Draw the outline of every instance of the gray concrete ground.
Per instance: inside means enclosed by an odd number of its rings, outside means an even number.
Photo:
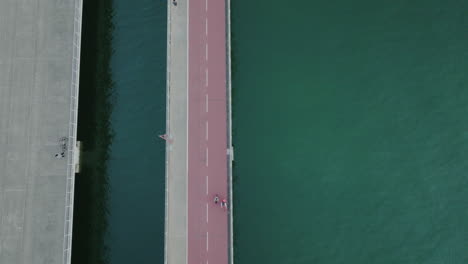
[[[70,257],[74,169],[73,147],[76,140],[76,120],[79,50],[81,11],[75,9],[81,7],[81,0],[1,0],[0,5],[0,264],[49,264],[68,263]],[[53,156],[62,152],[63,145],[65,158],[57,158]]]
[[[172,0],[168,0],[168,59],[167,64],[168,70],[167,83],[168,87],[167,110],[167,132],[169,136],[166,151],[166,207],[165,262],[169,264],[183,264],[187,263],[187,117],[187,62],[187,21],[188,17],[187,12],[188,9],[186,0],[177,0],[177,6],[172,5]]]

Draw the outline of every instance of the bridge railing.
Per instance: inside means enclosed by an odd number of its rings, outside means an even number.
[[[234,151],[232,139],[232,102],[231,59],[231,0],[225,0],[226,10],[226,51],[227,55],[226,59],[227,63],[226,67],[227,69],[227,74],[226,78],[227,82],[227,119],[228,117],[227,123],[228,125],[227,130],[228,134],[227,137],[228,141],[227,148],[229,149],[228,166],[228,188],[230,205],[229,209],[228,232],[228,243],[229,247],[228,252],[228,263],[233,264],[234,262],[234,237],[233,218],[234,210],[233,206],[234,202],[233,197],[233,169]]]
[[[171,1],[167,1],[167,51],[166,66],[167,70],[166,75],[166,127],[165,132],[169,139],[171,138],[170,123],[169,124],[170,116],[170,86],[170,81],[171,75],[170,68],[171,56],[170,58],[171,48]],[[164,264],[167,264],[168,260],[167,250],[168,236],[168,194],[168,180],[169,158],[169,151],[170,145],[166,143],[165,158],[165,214],[164,227],[165,231],[164,238]]]
[[[70,116],[67,148],[67,170],[65,216],[63,255],[63,264],[71,264],[72,235],[73,227],[73,214],[75,178],[76,160],[77,156],[75,152],[76,149],[77,135],[78,101],[79,91],[80,55],[81,41],[82,17],[82,10],[83,4],[82,0],[75,0],[74,16],[73,23],[74,24],[73,37],[72,73],[70,107]]]

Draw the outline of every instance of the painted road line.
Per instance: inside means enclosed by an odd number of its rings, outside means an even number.
[[[206,94],[205,97],[205,102],[206,100],[205,107],[206,112],[210,111],[209,110],[209,108],[208,103],[209,105],[208,101],[209,103],[208,98],[208,94]]]
[[[206,121],[206,127],[205,132],[206,130],[205,138],[207,142],[208,140],[208,121]]]
[[[209,191],[208,193],[209,188],[209,184],[208,175],[206,177],[206,195],[208,195]]]
[[[206,205],[206,221],[208,224],[208,202]]]
[[[205,29],[205,34],[207,37],[208,33],[208,18],[206,18]]]
[[[185,247],[186,259],[185,263],[188,263],[189,259],[189,223],[188,225],[189,217],[189,194],[188,196],[189,185],[188,187],[189,182],[188,178],[189,172],[189,132],[188,134],[189,128],[189,112],[190,102],[189,91],[190,73],[189,69],[190,61],[189,45],[190,47],[190,35],[189,33],[190,29],[189,25],[190,17],[190,1],[187,1],[187,6],[186,15],[187,19],[186,24],[187,22],[186,29],[187,27],[186,34],[186,39],[187,43],[186,52],[187,56],[186,61],[187,59],[186,74],[187,74],[186,79],[186,92],[187,98],[186,119],[186,151],[187,155],[186,162],[186,171],[185,176],[186,174],[185,183],[186,200],[185,202],[186,206],[185,211],[186,209],[185,229],[187,236],[185,243]]]
[[[209,163],[208,162],[208,148],[206,148],[206,166],[207,168]]]
[[[205,11],[208,11],[208,0],[205,0]]]
[[[206,76],[206,87],[208,87],[208,69],[205,70],[205,76],[206,74],[205,78]]]
[[[205,56],[207,62],[208,60],[208,43],[206,43]]]
[[[206,239],[207,237],[206,242],[206,251],[210,250],[209,249],[209,239],[208,230],[206,233]]]

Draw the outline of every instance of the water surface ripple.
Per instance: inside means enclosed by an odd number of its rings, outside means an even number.
[[[232,0],[234,124],[235,164],[235,260],[236,264],[261,263],[321,263],[325,264],[352,263],[392,264],[397,263],[468,263],[468,224],[468,85],[468,16],[468,2],[455,0],[403,1],[310,1],[302,0],[287,2],[278,0],[260,1]]]

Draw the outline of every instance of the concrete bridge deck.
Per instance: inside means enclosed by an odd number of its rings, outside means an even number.
[[[77,119],[81,17],[82,0],[1,0],[0,5],[0,249],[0,264],[53,264],[70,263],[73,210],[73,199],[75,164],[76,125]]]
[[[232,262],[232,213],[231,164],[232,160],[230,106],[229,14],[229,0],[169,0],[168,5],[168,52],[167,127],[166,176],[166,219],[165,262],[169,264],[208,263],[226,264]],[[227,209],[220,206],[223,199],[227,200]],[[214,196],[219,196],[219,204],[214,203]]]

